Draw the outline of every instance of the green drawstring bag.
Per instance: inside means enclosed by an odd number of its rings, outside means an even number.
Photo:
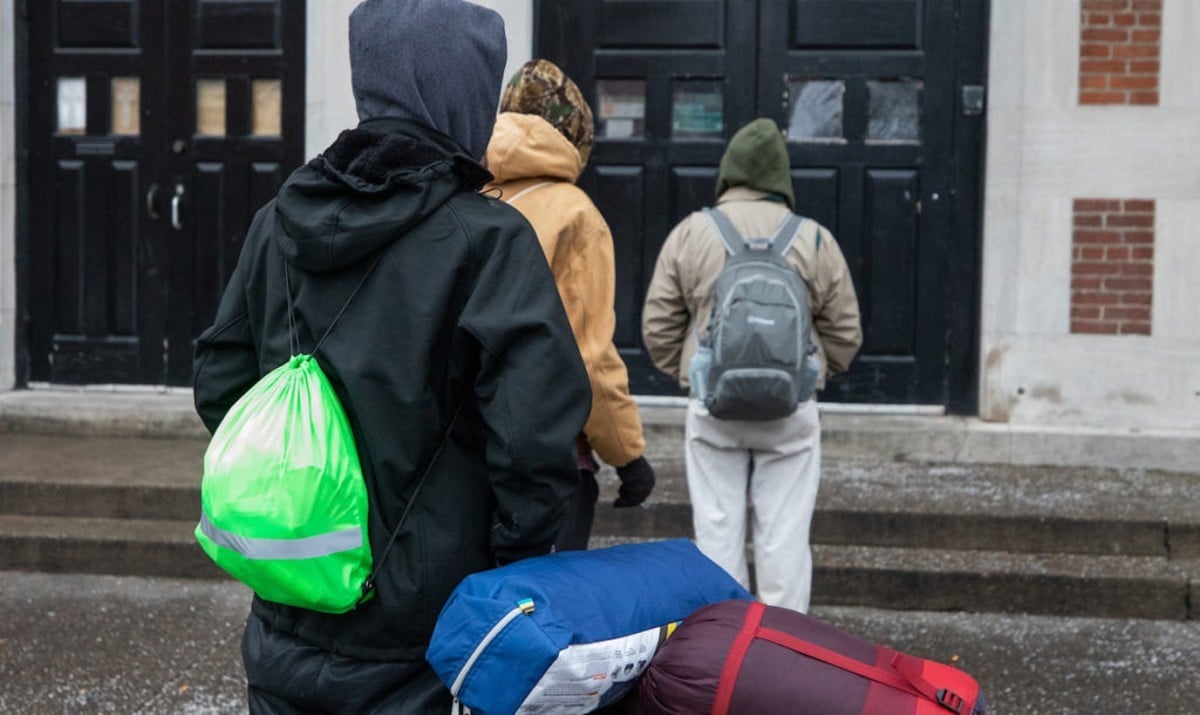
[[[233,406],[216,431],[205,454],[201,492],[202,516],[194,534],[205,552],[220,567],[255,591],[262,599],[324,612],[341,613],[352,609],[363,596],[363,586],[371,572],[372,560],[367,528],[368,498],[353,436],[340,403],[324,373],[311,355],[299,355],[264,376]]]
[[[286,274],[289,316],[294,358],[260,378],[232,407],[214,434],[205,454],[201,494],[202,515],[194,534],[203,550],[219,566],[266,600],[328,613],[345,613],[367,598],[372,588],[372,557],[368,532],[368,498],[354,438],[343,407],[314,355],[373,270],[373,264],[310,354],[299,354],[289,279]]]

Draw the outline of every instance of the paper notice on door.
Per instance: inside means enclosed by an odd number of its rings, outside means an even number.
[[[672,624],[624,637],[600,642],[573,645],[561,651],[558,657],[531,691],[517,712],[521,715],[570,715],[588,712],[615,702],[626,693],[645,669],[661,643],[673,632],[677,624]]]

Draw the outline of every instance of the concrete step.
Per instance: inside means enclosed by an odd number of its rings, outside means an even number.
[[[196,522],[140,519],[115,519],[0,515],[0,570],[172,577],[177,578],[223,578],[224,574],[198,547],[192,535]]]
[[[901,509],[903,499],[895,492],[887,504],[879,498],[854,500],[855,485],[846,479],[846,465],[832,462],[827,468],[812,525],[812,542],[821,544],[976,550],[1154,556],[1184,555],[1200,531],[1200,514],[1169,520],[1165,514],[1131,514],[1126,510],[1121,512],[1017,509],[960,510],[949,487],[938,499],[917,508]],[[199,477],[180,482],[104,483],[81,471],[69,476],[11,477],[0,469],[0,514],[111,519],[195,520],[199,512]],[[602,473],[604,500],[598,505],[594,530],[597,535],[647,539],[692,537],[692,512],[680,472],[660,472],[657,494],[641,508],[615,509],[608,506],[617,488],[615,474]],[[908,471],[921,472],[909,464]]]
[[[1168,557],[1170,534],[1166,521],[1135,521],[1097,518],[1083,519],[1021,515],[968,517],[963,515],[830,509],[818,504],[813,517],[811,539],[815,544],[921,548],[936,548],[948,550],[992,550],[1019,553],[1066,553]],[[594,529],[596,535],[648,539],[693,538],[691,505],[686,503],[656,502],[636,510],[598,509]]]
[[[825,462],[813,527],[819,602],[833,605],[1187,619],[1193,581],[1200,584],[1200,495],[1194,475],[1131,469],[1064,468],[876,462],[829,458]],[[200,578],[222,576],[196,546],[191,533],[197,520],[204,441],[191,439],[77,438],[0,434],[0,569]],[[619,487],[615,471],[607,467],[599,475],[601,496],[594,533],[597,544],[691,536],[691,511],[684,472],[669,463],[659,463],[656,491],[644,507],[617,510],[609,506]]]
[[[875,406],[820,403],[824,455],[835,458],[972,464],[993,463],[1023,465],[1126,467],[1194,472],[1200,461],[1200,433],[1194,430],[1149,430],[1115,426],[1056,426],[983,422],[976,418],[917,413],[911,406]],[[207,434],[193,410],[191,391],[175,389],[160,390],[67,388],[0,391],[0,434],[208,439]],[[657,463],[683,464],[684,403],[675,399],[639,397],[639,407],[647,439],[647,454]]]
[[[812,529],[812,542],[821,544],[1109,555],[1153,556],[1200,560],[1200,495],[1196,476],[1169,472],[1083,468],[1035,468],[1000,465],[956,465],[868,462],[853,460],[825,459]],[[678,469],[660,469],[654,494],[641,509],[614,509],[609,506],[620,485],[613,470],[605,467],[600,474],[601,498],[594,531],[598,535],[662,538],[691,537],[691,511],[684,474]]]
[[[1200,564],[1145,557],[1038,554],[1014,554],[1002,552],[816,545],[814,549],[814,604],[824,605],[885,607],[900,610],[935,610],[1183,620],[1200,615],[1192,612],[1190,589],[1200,569]],[[225,577],[196,546],[192,534],[195,521],[179,521],[10,516],[0,516],[0,570],[56,572],[208,579]],[[641,540],[633,538],[593,537],[593,548]]]
[[[1001,551],[975,551],[818,545],[814,547],[814,583],[823,603],[831,605],[885,607],[906,610],[975,611],[1061,615],[1086,614],[1091,617],[1174,619],[1195,618],[1190,596],[1193,580],[1200,586],[1200,563],[1149,557],[1105,556],[1074,554],[1018,554]]]
[[[1008,552],[814,545],[813,604],[828,606],[865,606],[898,610],[956,611],[1039,614],[1088,617],[1184,620],[1200,617],[1191,595],[1193,588],[1200,589],[1200,562],[1167,560],[1162,558],[1056,554],[1013,554]],[[638,540],[593,536],[589,548],[600,548]],[[753,584],[754,557],[751,547],[746,550]]]

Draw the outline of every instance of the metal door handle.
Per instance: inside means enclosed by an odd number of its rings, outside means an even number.
[[[180,218],[180,208],[181,200],[185,191],[183,184],[176,184],[175,191],[171,201],[171,225],[176,230],[182,230],[183,228]]]
[[[157,220],[161,217],[157,209],[157,198],[159,187],[158,183],[153,183],[149,188],[146,197],[146,210],[149,217],[153,220]]]

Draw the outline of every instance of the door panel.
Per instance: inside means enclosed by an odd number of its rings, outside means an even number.
[[[23,282],[29,307],[29,380],[59,383],[190,384],[193,340],[212,320],[219,297],[237,258],[251,216],[272,196],[288,172],[302,160],[303,132],[304,12],[302,3],[264,2],[219,2],[215,0],[29,1],[29,97],[29,266]]]
[[[657,50],[665,48],[722,49],[724,38],[725,1],[717,0],[616,0],[602,4],[601,47],[626,49],[641,48]]]
[[[98,2],[86,2],[59,0],[56,27],[57,48],[139,48],[138,40],[141,34],[141,21],[139,3],[133,0]]]
[[[168,17],[174,41],[169,61],[176,70],[170,90],[169,170],[173,186],[182,188],[180,220],[168,229],[168,240],[172,243],[171,286],[171,325],[168,334],[169,381],[174,384],[190,384],[195,338],[212,323],[220,297],[236,264],[246,231],[256,211],[273,197],[286,175],[302,160],[304,90],[303,67],[304,47],[303,12],[280,0],[229,3],[218,0],[190,0],[172,3],[179,8]]]
[[[861,48],[917,49],[921,26],[920,0],[856,0],[850,3],[843,0],[793,0],[788,24],[792,47],[828,48],[834,49]]]
[[[624,211],[605,215],[613,236],[615,255],[625,257],[639,255],[640,244],[634,238],[639,236],[644,219],[642,211],[642,196],[645,190],[643,168],[639,166],[600,166],[595,169],[594,190],[599,194],[606,196],[611,203],[627,207]],[[641,310],[637,303],[638,289],[643,279],[642,261],[631,261],[638,270],[617,271],[615,293],[615,310],[617,315],[631,315]],[[617,321],[614,341],[619,345],[630,345],[640,341],[640,329],[626,321]]]
[[[802,215],[812,218],[828,228],[835,236],[839,235],[838,224],[838,211],[839,171],[835,168],[803,168],[792,170],[792,182],[796,200],[796,211]]]
[[[871,355],[905,356],[914,354],[914,337],[916,329],[915,302],[916,265],[919,225],[913,209],[913,197],[918,195],[918,172],[911,170],[869,170],[866,177],[865,210],[866,223],[863,266],[867,271],[857,283],[863,287],[861,299],[863,313],[871,315],[872,330],[866,335],[862,352]]]

